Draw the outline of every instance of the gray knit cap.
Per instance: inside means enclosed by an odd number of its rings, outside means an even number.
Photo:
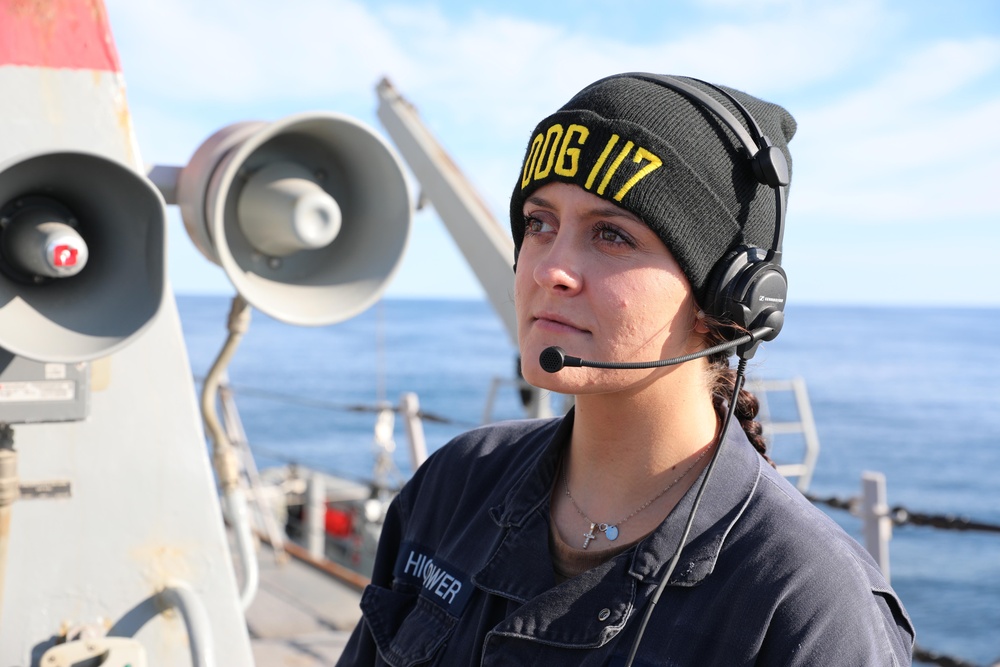
[[[511,227],[517,256],[523,240],[524,226],[523,206],[528,195],[549,182],[571,182],[636,214],[659,235],[691,282],[697,303],[704,305],[712,268],[727,254],[742,245],[771,248],[776,217],[774,190],[756,181],[740,142],[726,125],[700,103],[658,83],[627,74],[604,78],[584,88],[558,111],[540,122],[532,133],[510,204]],[[787,144],[796,130],[796,122],[784,108],[725,87],[748,110],[772,144],[782,151],[791,169]],[[697,87],[723,104],[738,120],[744,117],[722,93],[699,81],[683,78],[681,82]]]

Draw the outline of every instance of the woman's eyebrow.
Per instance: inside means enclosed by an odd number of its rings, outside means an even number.
[[[530,203],[539,206],[546,208],[553,208],[553,205],[547,200],[541,197],[534,195],[528,197],[525,201],[526,204]]]
[[[627,210],[609,205],[610,206],[598,206],[586,210],[585,215],[592,217],[624,217],[640,224],[645,224],[639,217]],[[556,208],[551,202],[539,196],[531,195],[525,201],[526,204],[531,204],[545,208]]]
[[[623,217],[640,224],[645,224],[639,217],[627,210],[616,207],[607,206],[607,207],[598,206],[587,211],[590,216],[597,217]]]

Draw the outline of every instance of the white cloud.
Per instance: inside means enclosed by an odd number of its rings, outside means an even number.
[[[783,93],[805,85],[814,85],[839,74],[862,58],[885,21],[878,3],[864,2],[794,4],[796,10],[775,12],[764,18],[712,25],[701,31],[696,31],[682,39],[653,48],[654,59],[675,73],[689,73],[745,89],[759,95]]]
[[[978,39],[963,43],[952,41],[933,44],[900,58],[900,64],[864,88],[852,91],[833,104],[798,115],[801,129],[794,148],[801,149],[796,174],[795,205],[800,215],[827,217],[845,216],[870,222],[892,222],[1000,215],[1000,205],[994,195],[1000,145],[1000,92],[980,86],[981,80],[1000,71],[1000,40]]]
[[[126,75],[155,83],[164,96],[182,100],[244,102],[281,98],[308,98],[371,87],[388,64],[404,65],[406,59],[381,21],[360,3],[343,0],[291,0],[279,4],[270,2],[216,2],[132,0],[110,0],[109,11],[120,45],[127,47]]]
[[[908,117],[918,114],[928,105],[937,106],[948,97],[965,92],[969,86],[985,75],[995,72],[1000,66],[1000,40],[989,38],[979,38],[964,42],[951,41],[935,43],[914,52],[903,54],[899,59],[899,64],[868,85],[851,91],[836,102],[810,113],[810,120],[821,125],[831,125],[844,118],[857,119],[859,124],[873,128],[896,125]]]

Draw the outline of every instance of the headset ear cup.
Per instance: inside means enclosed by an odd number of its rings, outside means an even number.
[[[763,336],[760,340],[772,340],[778,335],[783,324],[783,312],[787,291],[787,278],[781,266],[767,259],[748,266],[741,274],[736,282],[730,304],[732,310],[739,309],[746,329],[768,328],[772,331]]]
[[[738,327],[745,326],[742,322],[733,321],[733,311],[731,302],[734,287],[741,272],[749,263],[749,247],[739,247],[726,254],[717,264],[711,273],[704,306],[704,310],[714,318],[720,321],[734,324]]]
[[[737,348],[737,354],[746,359],[752,358],[760,341],[773,340],[781,330],[784,318],[783,311],[787,290],[787,278],[780,265],[767,259],[767,255],[761,248],[741,247],[727,254],[712,273],[706,298],[705,311],[721,322],[731,325],[725,331],[726,337],[731,340],[746,332],[763,328],[771,330],[752,342]]]

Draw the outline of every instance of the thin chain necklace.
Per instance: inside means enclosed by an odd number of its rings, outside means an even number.
[[[623,518],[611,524],[595,522],[589,518],[576,502],[570,492],[568,484],[567,468],[564,457],[562,475],[566,497],[567,496],[576,510],[590,525],[588,532],[584,534],[583,549],[587,549],[590,542],[596,538],[594,532],[595,528],[604,534],[609,541],[615,541],[619,535],[619,527],[631,518],[644,510],[666,493],[690,472],[712,447],[712,443],[704,448],[698,456],[681,474],[671,481],[668,485],[642,505]]]

